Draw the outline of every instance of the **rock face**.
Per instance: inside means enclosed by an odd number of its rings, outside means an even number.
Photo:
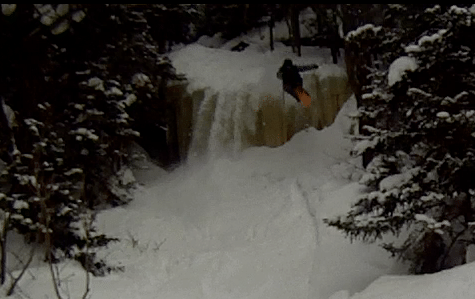
[[[187,84],[178,82],[170,85],[168,89],[168,96],[174,100],[177,124],[175,132],[167,132],[176,136],[181,160],[206,155],[218,155],[224,152],[231,153],[238,153],[249,146],[278,146],[286,142],[296,133],[308,127],[322,129],[332,124],[338,112],[351,93],[346,74],[342,69],[332,65],[323,65],[318,69],[310,72],[302,73],[305,88],[312,98],[311,108],[304,108],[289,95],[281,91],[273,94],[254,92],[250,90],[217,92],[209,88],[202,88],[190,91]]]

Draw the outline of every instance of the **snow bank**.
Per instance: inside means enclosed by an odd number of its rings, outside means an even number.
[[[187,46],[170,54],[170,58],[178,72],[185,74],[195,88],[208,87],[217,91],[242,90],[257,91],[271,93],[281,89],[280,81],[276,79],[276,73],[286,57],[292,59],[295,64],[300,65],[319,64],[317,65],[332,64],[332,59],[329,48],[307,47],[302,47],[302,56],[298,57],[291,49],[278,41],[287,39],[289,34],[286,22],[276,22],[274,29],[274,51],[270,51],[268,26],[251,30],[248,34],[226,41],[218,34],[212,37],[202,36],[197,43]],[[250,45],[241,52],[233,52],[229,50],[241,42],[245,42]],[[301,19],[312,22],[313,18],[311,11],[307,10],[302,14]],[[311,33],[311,28],[302,29],[302,38]],[[340,59],[339,67],[344,66],[343,59]]]
[[[152,160],[148,154],[141,146],[136,143],[132,143],[128,149],[128,153],[131,158],[131,167],[132,175],[139,184],[143,185],[147,185],[152,182],[166,175],[167,171],[157,166]]]
[[[242,53],[216,49],[212,49],[198,45],[191,45],[181,50],[178,57],[172,55],[173,64],[179,73],[185,73],[195,89],[210,87],[215,90],[226,90],[237,91],[246,86],[256,84],[263,75],[262,69],[258,67],[253,67],[253,63],[252,59],[247,59]]]
[[[276,74],[285,58],[291,58],[295,64],[300,65],[318,64],[322,65],[330,62],[331,57],[326,49],[321,49],[313,47],[302,47],[302,57],[297,57],[295,53],[292,53],[291,48],[277,44],[274,53],[265,48],[261,52],[251,48],[241,52],[234,52],[227,50],[225,46],[219,49],[211,48],[196,44],[192,44],[170,54],[170,58],[178,73],[185,74],[190,84],[189,89],[190,93],[198,89],[210,88],[215,91],[224,92],[230,92],[247,91],[258,94],[269,93],[281,93],[281,81],[277,79]],[[237,44],[241,39],[236,39],[227,43],[233,45]]]
[[[362,292],[351,297],[351,299],[397,299],[401,298],[408,299],[423,299],[427,298],[436,299],[447,299],[472,298],[475,293],[475,283],[473,283],[473,278],[475,274],[475,263],[472,263],[430,275],[410,276],[385,276],[378,279]]]
[[[136,199],[126,206],[104,211],[98,215],[98,228],[109,235],[120,237],[122,241],[110,245],[108,249],[98,252],[99,257],[105,257],[111,264],[125,266],[125,272],[114,273],[105,277],[91,277],[91,295],[100,299],[126,298],[219,299],[224,298],[247,299],[269,298],[280,299],[297,298],[348,299],[352,293],[351,299],[392,299],[401,298],[418,299],[433,298],[437,299],[468,298],[475,292],[475,286],[470,283],[475,272],[474,264],[428,276],[388,276],[378,279],[381,275],[401,273],[401,269],[384,250],[373,244],[351,243],[338,231],[323,224],[322,219],[345,213],[361,191],[361,185],[339,179],[331,169],[336,162],[346,163],[351,142],[344,137],[351,122],[346,115],[356,110],[356,101],[352,97],[343,107],[333,125],[321,131],[309,129],[296,134],[286,145],[274,148],[262,147],[247,149],[239,160],[218,159],[195,168],[181,167],[169,174],[165,174],[137,192]],[[31,268],[20,282],[19,287],[22,293],[33,294],[39,298],[54,297],[48,267],[41,264]],[[79,297],[84,289],[84,274],[76,262],[60,266],[62,280],[72,298]]]
[[[226,40],[222,38],[220,33],[217,33],[216,35],[212,37],[207,35],[204,35],[199,38],[196,42],[196,44],[206,47],[211,48],[218,48],[222,46],[226,41]]]
[[[413,71],[417,69],[417,64],[415,59],[411,57],[405,56],[397,58],[390,66],[389,69],[388,78],[388,82],[389,86],[391,86],[398,82],[402,80],[402,76],[408,72],[409,71]]]

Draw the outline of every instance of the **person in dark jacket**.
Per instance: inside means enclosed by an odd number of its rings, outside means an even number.
[[[307,91],[302,88],[303,82],[302,78],[299,72],[305,70],[318,68],[318,66],[314,65],[307,67],[298,67],[292,63],[291,59],[285,59],[283,64],[280,68],[276,76],[283,81],[283,87],[284,91],[293,96],[298,102],[302,103],[305,107],[309,107],[311,102],[310,96]]]

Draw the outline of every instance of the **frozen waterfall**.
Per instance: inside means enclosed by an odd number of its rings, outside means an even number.
[[[350,90],[345,71],[340,65],[324,64],[317,69],[301,73],[303,80],[303,86],[309,93],[312,99],[311,108],[304,108],[289,95],[283,93],[281,81],[275,77],[281,61],[277,59],[272,60],[269,56],[261,57],[264,61],[255,61],[238,53],[200,47],[182,50],[173,63],[188,78],[188,82],[174,87],[174,95],[180,94],[177,104],[178,131],[180,150],[189,160],[206,157],[211,158],[224,154],[234,155],[251,146],[278,146],[286,142],[296,133],[310,126],[321,129],[331,124],[340,108],[350,95]],[[177,93],[177,88],[182,91]]]

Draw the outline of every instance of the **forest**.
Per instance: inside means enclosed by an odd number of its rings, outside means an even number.
[[[475,130],[475,39],[472,34],[475,26],[475,6],[464,4],[449,5],[419,4],[2,4],[0,18],[0,196],[0,282],[8,296],[12,295],[37,253],[50,270],[56,297],[66,298],[60,289],[58,266],[67,259],[77,261],[88,275],[83,299],[94,293],[89,276],[100,277],[127,271],[121,264],[109,264],[98,252],[122,239],[99,230],[95,218],[101,213],[134,204],[137,184],[130,170],[139,157],[132,149],[138,146],[155,166],[170,174],[186,163],[195,130],[190,119],[190,133],[183,134],[177,97],[184,97],[175,87],[190,81],[186,74],[178,71],[169,55],[207,38],[229,43],[258,30],[262,36],[264,52],[270,55],[282,47],[298,61],[304,60],[306,49],[328,49],[330,63],[342,68],[356,102],[353,118],[358,121],[351,138],[351,157],[360,159],[358,184],[364,189],[343,214],[320,219],[324,224],[337,230],[351,240],[362,240],[365,244],[385,240],[381,246],[394,258],[407,264],[409,275],[434,273],[466,264],[475,244]],[[32,249],[21,261],[21,266],[14,276],[8,268],[11,234],[20,235]],[[249,42],[242,40],[228,47],[238,55],[252,48]],[[283,24],[287,31],[284,38],[275,32],[277,24]],[[304,11],[312,15],[311,20],[301,21]]]

